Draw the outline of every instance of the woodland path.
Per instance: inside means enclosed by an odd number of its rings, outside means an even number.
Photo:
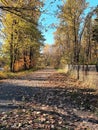
[[[67,75],[65,74],[61,74],[57,73],[54,69],[51,69],[47,68],[49,69],[38,70],[40,71],[33,72],[25,76],[14,79],[9,79],[1,80],[0,83],[0,130],[98,130],[98,111],[96,116],[96,109],[98,109],[98,90],[87,88],[83,88],[79,87],[79,84],[75,84],[76,81],[73,79],[69,79]]]

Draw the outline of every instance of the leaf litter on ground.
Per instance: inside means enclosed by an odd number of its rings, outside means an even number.
[[[6,91],[7,89],[8,96],[15,96],[16,100],[18,100],[23,103],[19,104],[18,103],[18,108],[10,111],[8,112],[2,112],[0,115],[0,129],[3,130],[7,129],[8,130],[13,130],[17,129],[21,130],[28,130],[32,129],[37,130],[41,129],[44,130],[50,130],[55,129],[60,130],[67,129],[72,130],[70,129],[77,130],[84,129],[98,130],[98,116],[94,114],[98,108],[98,95],[97,90],[91,88],[91,89],[86,86],[82,86],[82,83],[78,81],[78,84],[76,80],[76,79],[69,78],[68,75],[64,74],[60,74],[55,72],[47,74],[49,72],[45,71],[43,76],[43,71],[41,71],[35,74],[32,74],[28,76],[30,77],[25,77],[28,82],[25,82],[27,86],[30,82],[32,86],[28,87],[21,86],[18,85],[16,80],[15,86],[10,83],[12,81],[9,81],[9,84],[7,84],[8,81],[4,83],[3,84],[3,85],[7,85],[5,88],[7,87]],[[2,88],[0,92],[2,96],[2,98],[5,93],[3,89]],[[38,83],[36,87],[34,84],[37,78]],[[16,92],[17,93],[13,95],[13,90],[14,88]],[[42,83],[43,85],[41,86],[38,84]],[[22,78],[22,83],[23,81],[24,78]],[[39,82],[40,78],[42,80]],[[48,84],[47,86],[45,85]],[[8,86],[11,85],[13,86]]]

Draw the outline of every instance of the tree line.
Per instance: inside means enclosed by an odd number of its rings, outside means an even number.
[[[0,3],[1,14],[2,26],[2,31],[4,34],[4,42],[2,48],[3,58],[6,65],[7,63],[10,68],[10,71],[13,72],[21,70],[26,70],[31,68],[35,68],[39,59],[40,55],[40,49],[43,45],[44,38],[38,26],[38,21],[40,17],[41,14],[40,9],[43,5],[44,4],[40,1],[32,0],[15,0],[17,1],[11,0],[1,0]]]
[[[59,20],[60,18],[60,23],[55,33],[54,34],[55,41],[54,45],[50,46],[51,49],[53,54],[51,57],[51,65],[52,63],[54,67],[59,68],[66,64],[73,65],[77,65],[77,77],[79,80],[79,71],[80,65],[86,65],[86,69],[88,69],[88,65],[91,64],[96,64],[98,67],[98,6],[91,8],[91,10],[87,13],[86,14],[86,9],[88,9],[89,5],[90,4],[85,1],[87,0],[65,0],[67,1],[62,1],[64,2],[60,8],[61,8],[61,10],[58,15],[57,13]]]
[[[46,45],[43,50],[43,54],[41,54],[41,48],[43,44],[44,39],[42,33],[39,28],[39,24],[38,22],[41,15],[41,9],[44,5],[42,1],[30,0],[15,0],[17,1],[11,0],[13,1],[7,0],[1,0],[0,3],[0,7],[1,11],[0,15],[0,19],[2,22],[2,31],[4,35],[5,38],[4,43],[2,47],[3,56],[2,56],[5,60],[4,62],[10,67],[10,71],[14,72],[25,69],[24,70],[36,67],[37,66],[42,63],[42,60],[45,65],[51,65],[55,67],[55,68],[59,68],[66,64],[76,65],[78,66],[77,73],[77,78],[79,78],[79,66],[82,65],[86,65],[86,69],[88,69],[88,65],[91,64],[98,64],[98,7],[91,8],[91,10],[87,13],[85,13],[85,10],[89,8],[89,4],[84,0],[70,0],[62,1],[62,6],[57,7],[61,10],[57,12],[57,16],[60,21],[59,26],[58,25],[54,34],[55,43],[52,46]],[[55,4],[55,0],[51,3]]]

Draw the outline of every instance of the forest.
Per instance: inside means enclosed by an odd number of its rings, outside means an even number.
[[[49,46],[48,43],[45,48],[45,49],[49,51],[46,52],[45,50],[46,57],[46,61],[50,64],[51,64],[56,68],[61,68],[65,66],[66,64],[74,66],[76,66],[77,70],[77,77],[79,80],[79,69],[82,64],[82,66],[83,70],[88,71],[89,67],[87,66],[92,65],[96,65],[96,71],[98,71],[98,6],[91,8],[91,12],[90,10],[86,16],[85,11],[88,7],[88,3],[84,0],[79,1],[75,0],[69,1],[71,0],[68,0],[61,8],[61,9],[58,15],[57,13],[59,20],[60,18],[60,23],[55,32],[54,33],[55,44]]]
[[[92,7],[89,12],[85,14],[85,10],[89,7],[89,3],[86,2],[86,0],[76,1],[78,0],[68,0],[58,7],[59,8],[59,12],[57,13],[57,17],[60,21],[59,25],[56,27],[56,31],[54,33],[54,38],[55,40],[53,45],[50,45],[44,44],[45,39],[44,36],[41,31],[41,27],[39,25],[39,19],[41,15],[44,11],[42,9],[44,5],[43,1],[30,0],[26,1],[20,0],[15,1],[1,0],[1,7],[0,5],[1,13],[1,36],[3,40],[3,43],[0,48],[1,51],[0,56],[1,62],[1,66],[3,65],[5,69],[7,69],[13,72],[30,69],[31,68],[36,68],[40,65],[44,66],[47,64],[56,68],[59,68],[66,64],[71,65],[77,65],[79,71],[79,65],[86,65],[86,68],[88,68],[88,65],[96,65],[98,71],[98,7]],[[55,4],[55,1],[52,2]],[[48,62],[48,63],[44,63],[44,62]],[[78,77],[79,79],[79,75],[78,73]]]
[[[0,0],[0,130],[98,130],[98,5],[91,7],[90,4],[91,0],[70,0]],[[53,34],[54,39],[53,44],[52,42],[50,32]],[[47,39],[46,34],[51,42],[51,44],[47,43]]]
[[[11,71],[12,72],[14,72],[22,70],[26,70],[36,66],[38,63],[38,58],[40,55],[40,49],[43,45],[43,43],[44,39],[42,34],[38,27],[38,20],[41,14],[40,9],[42,6],[42,2],[34,0],[30,1],[32,0],[25,1],[19,0],[15,2],[16,1],[11,1],[3,0],[5,1],[1,1],[1,12],[2,28],[1,30],[3,34],[4,39],[3,43],[4,42],[1,48],[2,53],[1,56],[2,61],[5,66],[5,68]]]

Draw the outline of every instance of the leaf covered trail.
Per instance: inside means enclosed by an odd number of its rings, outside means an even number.
[[[2,80],[0,84],[0,129],[15,130],[40,130],[38,129],[45,130],[66,130],[64,129],[73,130],[83,130],[87,129],[94,130],[98,130],[98,116],[94,113],[97,111],[98,107],[98,90],[93,89],[82,86],[81,83],[73,79],[71,79],[65,74],[60,74],[55,71],[56,70],[50,69],[45,69],[43,70],[37,71],[22,77],[19,77],[15,79],[10,79]]]

